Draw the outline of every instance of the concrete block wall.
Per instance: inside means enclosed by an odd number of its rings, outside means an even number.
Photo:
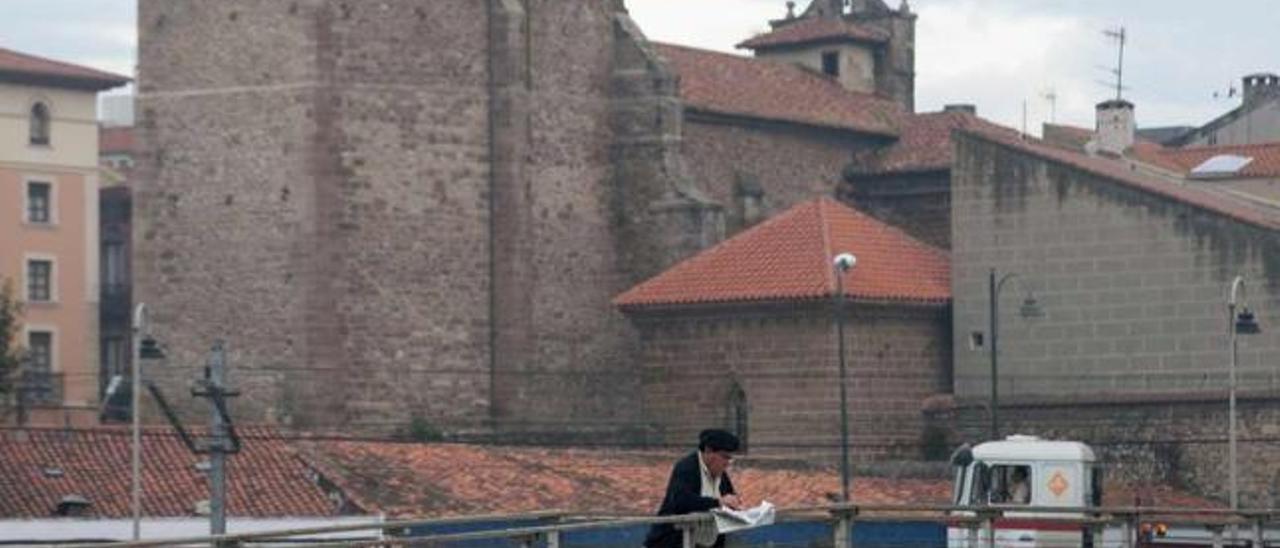
[[[748,309],[734,308],[635,313],[631,316],[642,336],[645,411],[652,421],[657,442],[676,445],[688,444],[700,429],[714,426],[735,429],[731,394],[736,385],[746,394],[748,450],[753,454],[806,456],[834,463],[839,454],[840,426],[837,339],[830,307],[817,304],[796,304]],[[945,311],[932,308],[889,307],[855,303],[850,305],[846,334],[850,432],[855,460],[862,462],[886,458],[919,458],[923,423],[921,405],[927,397],[946,390],[948,366]]]
[[[969,333],[988,330],[988,271],[1019,274],[1001,292],[1000,376],[1001,414],[1010,426],[1002,431],[1053,432],[1083,440],[1164,440],[1179,453],[1162,464],[1166,471],[1148,471],[1210,494],[1217,494],[1215,480],[1225,460],[1227,378],[1229,361],[1227,297],[1230,282],[1236,274],[1248,277],[1248,300],[1263,327],[1263,334],[1241,337],[1238,366],[1239,386],[1260,398],[1248,423],[1259,429],[1267,423],[1273,394],[1280,388],[1280,366],[1272,357],[1280,345],[1279,250],[1277,234],[1181,203],[1135,190],[1119,183],[974,137],[958,136],[957,163],[953,171],[953,263],[955,390],[957,401],[970,403],[969,422],[983,424],[990,387],[989,349],[970,350]],[[1018,311],[1025,289],[1033,291],[1044,309],[1042,318],[1022,318]],[[1254,469],[1248,482],[1255,486],[1250,501],[1266,495],[1259,487],[1272,479],[1269,471]],[[969,439],[986,437],[981,428],[970,428]]]
[[[969,333],[988,330],[988,269],[1019,274],[1001,293],[1000,388],[1008,396],[1084,396],[1105,393],[1159,393],[1225,389],[1228,359],[1226,298],[1231,280],[1238,274],[1248,277],[1248,299],[1263,325],[1273,325],[1280,316],[1280,269],[1274,259],[1280,241],[1276,234],[1177,202],[1152,196],[1071,168],[1047,162],[969,137],[960,139],[958,165],[953,174],[953,277],[957,398],[984,397],[989,388],[989,353],[968,348]],[[1244,384],[1280,387],[1280,372],[1269,354],[1280,345],[1280,330],[1264,329],[1264,334],[1242,338],[1239,367]],[[1021,318],[1018,308],[1026,294],[1024,289],[1035,293],[1045,313],[1043,318]]]

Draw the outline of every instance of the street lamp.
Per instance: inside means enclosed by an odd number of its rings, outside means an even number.
[[[842,496],[842,502],[850,502],[850,482],[849,434],[847,396],[847,372],[844,339],[844,311],[846,299],[843,283],[844,275],[856,265],[856,258],[853,254],[845,252],[838,255],[833,259],[833,268],[836,285],[836,291],[834,297],[838,345],[838,356],[840,383],[841,435],[841,448],[842,460],[841,464]]]
[[[143,359],[152,360],[162,359],[164,355],[150,334],[147,319],[147,308],[145,303],[140,303],[135,306],[133,317],[132,332],[133,359],[131,366],[131,425],[132,429],[131,470],[132,514],[133,514],[132,535],[133,540],[140,540],[141,502],[141,431],[140,427],[141,363]]]
[[[1245,280],[1243,276],[1236,276],[1232,282],[1228,304],[1228,328],[1231,351],[1229,373],[1229,460],[1230,504],[1233,511],[1239,509],[1237,463],[1237,422],[1236,401],[1237,379],[1236,371],[1238,355],[1237,334],[1256,334],[1261,331],[1254,315],[1250,310],[1245,299]],[[1236,312],[1238,295],[1241,299],[1241,308],[1239,313]]]
[[[990,307],[989,318],[989,328],[991,341],[990,354],[990,417],[991,421],[990,428],[991,440],[999,439],[998,382],[998,344],[999,322],[999,297],[1005,283],[1012,279],[1021,278],[1015,273],[1008,273],[997,279],[997,272],[993,267],[989,272],[989,303]],[[1026,296],[1020,308],[1021,315],[1025,318],[1039,317],[1043,315],[1043,311],[1031,292],[1026,291]]]

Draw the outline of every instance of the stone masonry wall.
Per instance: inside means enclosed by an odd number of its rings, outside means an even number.
[[[616,35],[617,19],[625,19],[616,2],[539,0],[528,3],[530,120],[527,164],[530,198],[529,209],[531,233],[525,235],[532,264],[516,266],[530,294],[532,343],[521,373],[520,389],[514,394],[507,425],[523,433],[626,432],[637,427],[639,419],[638,378],[634,366],[634,335],[624,318],[610,303],[611,299],[634,283],[620,264],[618,237],[614,229],[618,211],[612,199],[615,181],[609,149],[616,133],[609,120],[614,98],[615,47],[628,38]]]
[[[327,11],[324,2],[174,2],[140,1],[138,19],[140,38],[138,96],[140,153],[138,157],[134,231],[135,301],[149,304],[152,329],[169,353],[166,364],[143,373],[156,379],[181,408],[195,406],[186,396],[186,383],[199,375],[205,352],[216,338],[228,338],[233,381],[245,394],[234,403],[238,415],[292,423],[296,416],[341,416],[347,388],[345,382],[321,382],[347,360],[337,344],[330,359],[320,361],[311,341],[325,341],[310,319],[337,331],[335,298],[314,296],[313,289],[336,277],[321,271],[321,264],[341,257],[339,250],[317,257],[328,234],[319,221],[334,208],[334,185],[311,161],[334,156],[317,137],[319,124],[332,122],[334,100],[319,93],[318,29]],[[308,411],[293,408],[309,394],[317,397]]]
[[[170,363],[156,373],[170,394],[183,394],[214,338],[228,339],[234,384],[245,394],[233,405],[242,417],[316,428],[347,426],[379,431],[402,429],[415,417],[451,431],[489,427],[496,370],[506,373],[500,418],[523,417],[522,430],[635,423],[625,397],[637,392],[627,366],[628,328],[608,299],[629,286],[614,257],[608,145],[615,3],[400,0],[380,2],[234,0],[214,3],[189,0],[144,0],[140,6],[140,109],[142,116],[136,283],[140,300],[151,305],[156,334],[170,349]],[[520,332],[497,365],[492,344],[513,329]],[[519,209],[495,208],[495,183]],[[506,91],[495,101],[493,75],[504,68]],[[498,38],[491,23],[501,17],[514,32]],[[515,308],[494,307],[513,293],[525,299]],[[511,322],[495,324],[490,317],[499,310]]]
[[[730,234],[752,224],[751,219],[744,219],[739,186],[754,183],[763,193],[763,204],[756,221],[783,211],[800,202],[820,196],[833,196],[843,169],[858,151],[872,147],[871,141],[824,131],[782,126],[763,127],[729,123],[702,116],[693,117],[684,127],[684,155],[692,178],[706,191],[708,197],[725,206],[727,227]]]
[[[900,228],[917,239],[943,249],[950,249],[951,243],[950,170],[933,172],[867,176],[856,175],[843,181],[837,192],[838,198],[883,221]]]
[[[830,307],[815,303],[770,307],[648,312],[637,312],[630,315],[641,333],[645,383],[644,404],[658,442],[686,446],[700,429],[715,426],[736,430],[732,396],[735,385],[745,394],[748,450],[753,454],[785,454],[835,460],[839,455],[840,426],[837,339]],[[923,424],[922,400],[947,388],[948,355],[945,343],[947,326],[945,311],[934,308],[887,307],[853,302],[850,306],[846,332],[850,433],[855,459],[862,462],[889,457],[919,458]]]
[[[1051,439],[1067,439],[1085,442],[1095,449],[1108,477],[1139,485],[1146,483],[1174,485],[1224,502],[1229,501],[1228,448],[1228,406],[1225,398],[1215,394],[1142,401],[1131,401],[1121,398],[1108,402],[1091,401],[1089,405],[1057,404],[1020,404],[1002,409],[1002,430],[1006,433],[1032,434]],[[1274,393],[1242,392],[1237,405],[1237,441],[1240,499],[1242,508],[1273,508],[1280,503],[1280,474],[1271,463],[1280,444],[1280,401]],[[986,407],[966,407],[956,414],[961,439],[972,441],[986,439],[987,420]]]
[[[1275,393],[1280,384],[1280,371],[1273,357],[1280,344],[1280,331],[1274,330],[1280,312],[1280,242],[1275,233],[1147,193],[974,137],[958,136],[957,164],[953,171],[953,263],[955,390],[958,401],[982,402],[990,394],[989,353],[968,348],[969,333],[988,330],[988,272],[1018,273],[1001,294],[1000,370],[999,389],[1004,406],[1032,402],[1057,404],[1053,411],[1029,413],[1025,424],[1039,430],[1076,432],[1099,425],[1116,424],[1109,434],[1116,440],[1140,425],[1178,449],[1177,479],[1195,487],[1208,487],[1223,465],[1226,422],[1203,407],[1147,404],[1195,396],[1225,407],[1229,358],[1226,297],[1233,276],[1246,275],[1249,305],[1256,311],[1264,333],[1241,337],[1238,367],[1240,386],[1264,395]],[[1026,288],[1034,292],[1044,310],[1042,318],[1022,318],[1017,312]],[[1267,435],[1264,419],[1256,421],[1254,434]],[[1272,411],[1258,399],[1259,420]],[[1249,482],[1272,481],[1263,470]],[[1132,415],[1131,425],[1108,418]],[[1001,413],[1015,422],[1018,412],[1005,410]]]

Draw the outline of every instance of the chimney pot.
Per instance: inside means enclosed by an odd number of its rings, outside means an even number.
[[[1243,77],[1243,105],[1247,107],[1272,97],[1280,97],[1280,76],[1273,73],[1257,73],[1255,74],[1247,75]]]
[[[1136,125],[1134,115],[1134,105],[1122,99],[1113,99],[1098,104],[1096,108],[1097,122],[1095,142],[1099,151],[1117,155],[1121,155],[1132,146],[1135,140]]]

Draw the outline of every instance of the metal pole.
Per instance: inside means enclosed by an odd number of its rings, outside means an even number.
[[[135,541],[140,540],[141,502],[141,434],[140,430],[141,362],[141,340],[147,312],[145,303],[138,303],[134,309],[132,336],[133,356],[131,367],[131,426],[132,430],[131,451],[131,475],[132,537]]]
[[[212,535],[223,535],[226,531],[225,503],[226,489],[225,483],[226,441],[226,426],[214,398],[218,398],[225,387],[226,379],[226,362],[223,341],[216,341],[213,347],[209,363],[209,375],[212,409],[211,427],[212,443],[210,450],[211,467],[210,472],[210,486],[211,490],[210,505],[210,530]]]
[[[1229,391],[1229,486],[1231,510],[1235,511],[1239,509],[1237,465],[1237,436],[1236,403],[1237,380],[1236,376],[1238,347],[1237,342],[1236,315],[1237,289],[1242,288],[1244,284],[1244,277],[1238,276],[1233,280],[1228,305],[1228,325],[1230,342]]]
[[[842,502],[850,502],[850,468],[849,445],[849,432],[847,398],[847,373],[844,337],[844,318],[845,298],[843,286],[843,271],[837,265],[836,274],[837,295],[836,300],[836,312],[839,364],[840,387],[841,425],[841,446],[842,460],[841,465],[842,495]]]
[[[1237,449],[1237,419],[1236,402],[1237,380],[1237,357],[1238,353],[1237,334],[1235,327],[1235,304],[1233,303],[1229,306],[1230,314],[1230,330],[1231,356],[1229,374],[1229,453],[1230,487],[1230,503],[1232,511],[1239,510],[1238,490]]]
[[[998,383],[998,301],[999,297],[996,278],[996,271],[993,267],[989,272],[989,328],[991,341],[990,352],[990,439],[995,440],[999,439]]]

